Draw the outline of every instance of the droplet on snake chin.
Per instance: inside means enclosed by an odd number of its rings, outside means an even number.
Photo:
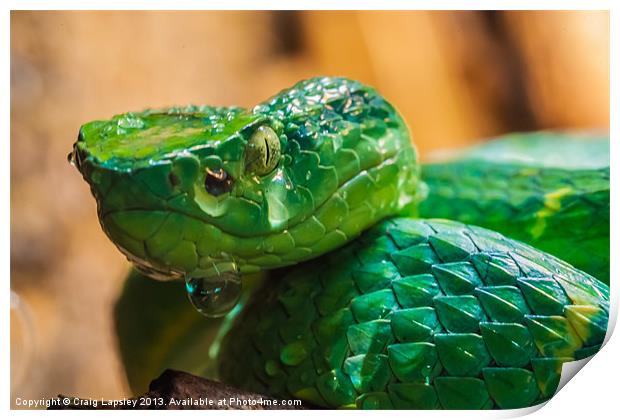
[[[212,277],[198,278],[191,278],[186,281],[186,289],[190,300],[193,306],[202,314],[207,317],[214,318],[221,317],[227,314],[237,303],[241,295],[242,283],[239,273],[229,272]]]

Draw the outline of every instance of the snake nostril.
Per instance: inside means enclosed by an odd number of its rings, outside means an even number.
[[[205,184],[205,188],[208,193],[214,196],[218,196],[223,194],[232,190],[233,183],[233,179],[229,177],[228,173],[222,168],[214,169],[207,168],[206,171]]]
[[[170,172],[168,176],[169,183],[170,183],[172,187],[174,187],[178,186],[181,182],[181,181],[178,176],[178,175],[173,172]]]

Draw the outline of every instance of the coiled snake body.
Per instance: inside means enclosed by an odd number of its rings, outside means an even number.
[[[424,190],[420,181],[420,167],[405,124],[394,108],[372,88],[343,78],[318,78],[302,81],[249,111],[239,108],[187,107],[123,114],[106,121],[95,121],[83,126],[71,156],[97,199],[100,223],[108,236],[140,270],[158,279],[185,279],[192,302],[206,315],[219,315],[231,308],[238,299],[240,275],[280,267],[252,297],[221,344],[219,366],[222,380],[276,397],[296,397],[324,407],[396,408],[506,408],[530,406],[554,395],[563,362],[594,354],[603,342],[607,326],[609,290],[605,284],[553,256],[489,230],[452,221],[394,217],[415,215]],[[538,236],[553,236],[553,223],[532,228]],[[549,219],[554,215],[533,206],[525,211]],[[581,189],[562,190],[563,196],[575,196]],[[442,204],[431,184],[430,198]],[[433,216],[432,205],[424,211]]]

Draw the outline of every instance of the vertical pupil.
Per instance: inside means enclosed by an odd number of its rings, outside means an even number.
[[[245,152],[245,160],[246,170],[250,173],[255,174],[259,176],[263,176],[271,172],[276,167],[280,157],[280,142],[274,130],[267,126],[260,126],[251,136],[248,140]]]
[[[270,151],[268,141],[266,135],[263,139],[265,144],[266,153],[265,164],[267,166],[269,162],[270,155]]]

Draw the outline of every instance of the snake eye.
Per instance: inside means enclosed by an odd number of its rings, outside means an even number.
[[[280,147],[280,142],[278,136],[272,128],[267,126],[259,126],[251,136],[246,147],[246,169],[251,172],[261,176],[268,174],[276,167],[280,159],[281,152]]]
[[[233,182],[232,178],[230,178],[227,172],[223,168],[213,169],[207,168],[206,171],[205,184],[205,188],[208,193],[214,196],[218,196],[223,194],[232,190]]]

